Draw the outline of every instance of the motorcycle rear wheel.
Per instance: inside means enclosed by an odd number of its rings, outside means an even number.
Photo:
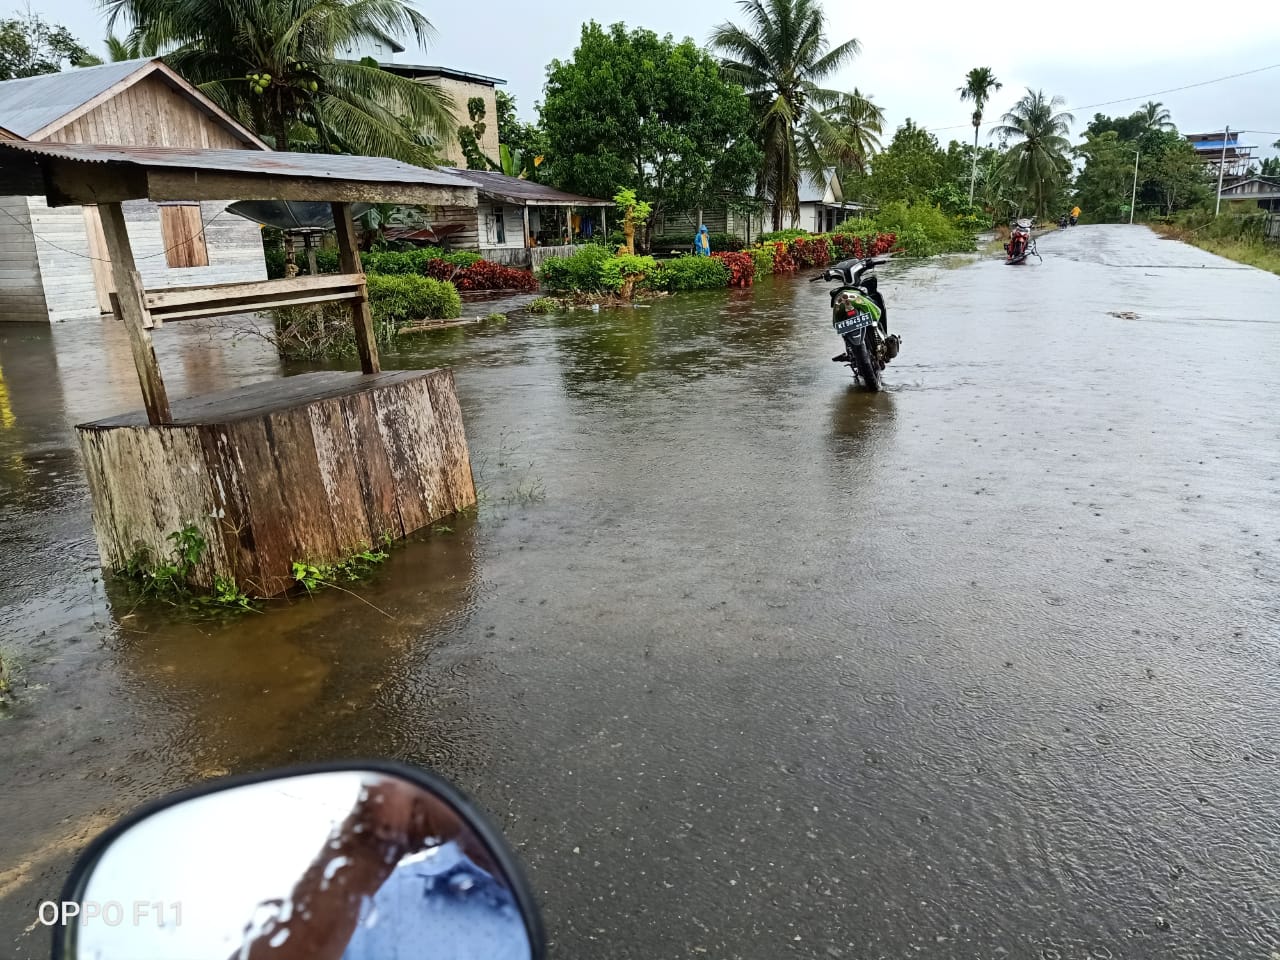
[[[850,357],[852,358],[854,369],[870,391],[879,392],[882,388],[882,382],[879,367],[869,350],[865,337],[860,337],[857,341],[848,344]]]

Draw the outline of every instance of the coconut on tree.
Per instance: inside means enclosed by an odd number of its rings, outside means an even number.
[[[372,61],[341,60],[336,53],[368,40],[410,37],[423,44],[434,32],[428,20],[405,0],[260,0],[246,4],[231,0],[107,0],[109,30],[123,23],[132,29],[120,45],[125,49],[164,49],[166,62],[227,111],[280,149],[296,147],[392,157],[419,164],[435,160],[435,146],[454,136],[448,99],[438,88],[389,73]]]
[[[804,142],[816,127],[819,112],[836,104],[840,95],[821,84],[859,52],[859,42],[852,38],[832,48],[825,35],[825,15],[818,0],[739,0],[746,24],[723,23],[712,32],[711,45],[722,55],[724,78],[743,87],[751,100],[758,124],[759,144],[765,154],[756,186],[771,202],[773,229],[781,229],[784,213],[798,219],[800,181],[805,169],[804,154],[817,152],[817,144]]]
[[[966,84],[957,89],[962,102],[971,101],[974,105],[972,120],[974,131],[974,150],[972,163],[969,202],[972,207],[974,198],[977,174],[979,131],[982,123],[985,107],[992,93],[1001,89],[1002,85],[996,78],[992,70],[986,67],[972,68],[966,76]]]

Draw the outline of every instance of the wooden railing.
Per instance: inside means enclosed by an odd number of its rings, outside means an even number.
[[[294,277],[283,279],[149,290],[143,293],[144,324],[147,328],[158,327],[167,321],[241,313],[273,308],[339,301],[359,300],[365,296],[365,275],[358,273]]]

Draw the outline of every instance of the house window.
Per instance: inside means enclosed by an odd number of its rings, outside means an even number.
[[[172,268],[204,267],[209,265],[208,254],[200,205],[196,203],[172,203],[160,205],[161,236],[167,265]]]
[[[502,245],[506,244],[504,214],[504,208],[501,206],[494,206],[494,223],[495,241],[497,245]]]

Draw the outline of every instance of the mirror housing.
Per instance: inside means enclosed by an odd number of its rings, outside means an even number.
[[[428,955],[446,960],[545,960],[545,937],[533,892],[510,848],[496,828],[460,791],[433,773],[398,763],[358,761],[306,765],[217,780],[165,797],[132,813],[93,841],[77,861],[63,889],[60,922],[53,926],[53,960],[363,960]]]

